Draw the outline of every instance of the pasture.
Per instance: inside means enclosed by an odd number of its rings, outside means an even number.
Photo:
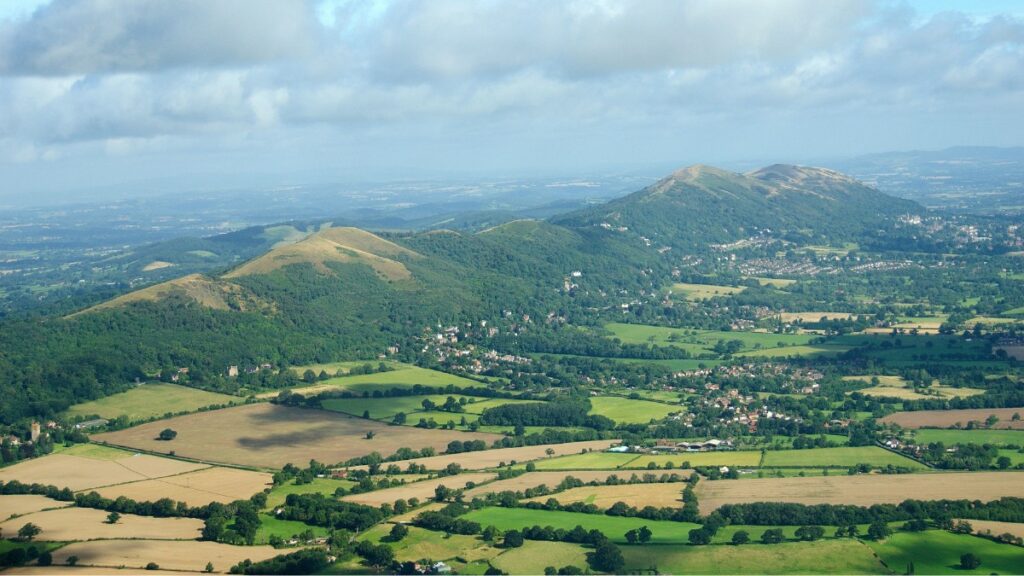
[[[102,496],[113,499],[122,496],[138,501],[153,501],[165,498],[184,502],[192,506],[201,506],[213,502],[228,503],[236,500],[248,498],[270,486],[272,480],[270,474],[225,467],[212,467],[188,473],[104,487],[95,490]]]
[[[464,413],[453,413],[458,423],[459,417],[464,416],[470,421],[475,421],[477,416],[486,409],[512,403],[539,402],[512,399],[496,398],[492,399],[458,395],[438,394],[440,395],[400,396],[381,398],[336,398],[323,401],[321,405],[324,409],[362,417],[367,411],[371,419],[390,421],[395,414],[402,412],[409,416],[410,421],[415,422],[421,417],[430,417],[420,414],[425,412],[423,402],[427,400],[436,405],[443,405],[449,396],[460,402],[465,397]],[[436,418],[436,414],[432,414],[440,424],[442,419]]]
[[[70,506],[71,502],[58,501],[39,495],[0,495],[0,522],[13,517],[49,509],[59,508]]]
[[[870,383],[873,378],[877,378],[879,384],[857,390],[859,393],[869,396],[897,398],[907,400],[955,398],[972,396],[984,393],[984,390],[975,388],[960,388],[949,386],[936,385],[937,381],[927,387],[915,390],[911,383],[898,376],[846,376],[843,380]]]
[[[429,470],[440,470],[452,463],[456,463],[466,470],[478,470],[537,460],[537,469],[543,469],[543,463],[550,461],[555,457],[573,454],[579,454],[585,451],[601,451],[621,441],[612,439],[589,441],[495,449],[457,454],[418,458],[398,462],[399,466],[414,463],[425,466]],[[550,456],[546,453],[549,449],[554,453]],[[356,465],[356,469],[365,468]],[[413,428],[411,430],[426,431]]]
[[[724,480],[699,482],[696,491],[702,513],[707,514],[724,504],[748,503],[765,501],[810,504],[846,504],[866,506],[885,503],[896,504],[908,499],[928,500],[951,499],[964,499],[990,501],[1006,496],[1024,497],[1024,472],[953,472],[949,473],[882,475],[837,475],[810,477],[770,478],[754,478],[741,481]]]
[[[171,452],[194,459],[266,468],[281,468],[287,463],[306,463],[312,459],[327,463],[337,463],[373,452],[388,456],[402,447],[416,449],[431,447],[440,452],[453,440],[483,440],[489,444],[502,437],[494,434],[422,429],[403,426],[391,426],[378,422],[326,411],[288,407],[264,403],[187,415],[93,436],[94,440],[157,452]],[[173,441],[158,441],[157,436],[166,427],[179,432]],[[373,434],[373,439],[365,438],[369,432]]]
[[[415,561],[425,558],[436,560],[448,560],[459,558],[470,562],[489,559],[502,552],[494,547],[474,536],[460,535],[451,535],[410,526],[408,535],[400,542],[391,544],[399,561]],[[369,529],[359,538],[377,543],[384,542],[391,528],[391,524],[383,523]]]
[[[367,393],[376,390],[398,388],[411,388],[417,384],[425,386],[440,387],[454,386],[455,388],[476,387],[485,386],[481,382],[438,371],[396,362],[388,362],[393,370],[377,373],[335,377],[307,386],[302,386],[290,389],[293,392],[308,395],[338,389]],[[277,395],[279,390],[259,395],[263,397],[272,397]],[[304,371],[306,367],[296,368]]]
[[[971,443],[1001,445],[1024,446],[1024,430],[992,429],[959,430],[945,429],[919,429],[914,432],[914,440],[918,443],[924,443],[941,442],[947,445]]]
[[[65,453],[53,454],[25,461],[0,469],[0,481],[17,480],[24,483],[36,483],[56,486],[77,491],[180,474],[206,468],[205,465],[146,455],[134,455],[122,451],[123,457],[115,459],[94,459]]]
[[[720,285],[704,284],[682,283],[674,283],[671,287],[672,294],[682,294],[685,300],[690,301],[697,301],[706,300],[711,298],[736,294],[745,290],[746,286],[740,286],[736,287]]]
[[[386,489],[344,496],[342,500],[376,507],[382,504],[392,504],[399,499],[407,500],[414,498],[424,501],[434,497],[436,487],[444,486],[450,489],[464,489],[471,483],[475,485],[495,479],[497,474],[478,472],[418,481]]]
[[[816,312],[782,312],[779,316],[781,321],[787,323],[801,322],[802,323],[814,323],[818,322],[823,318],[827,320],[845,320],[850,319],[853,315],[848,312],[835,312],[820,311]]]
[[[799,573],[816,574],[820,573],[839,574],[884,574],[889,572],[873,555],[871,550],[856,540],[836,540],[815,542],[785,543],[768,546],[757,544],[738,546],[690,546],[677,543],[667,546],[623,546],[622,551],[626,561],[625,573],[655,568],[662,574],[788,574]],[[752,535],[759,538],[759,533],[755,531]]]
[[[784,288],[797,283],[797,280],[791,279],[760,277],[746,277],[757,280],[761,286],[771,286],[775,288]]]
[[[605,325],[605,329],[610,331],[614,337],[627,344],[648,344],[681,348],[693,354],[711,353],[719,340],[731,341],[736,340],[742,342],[742,351],[766,353],[770,350],[775,350],[777,354],[786,355],[791,347],[806,346],[816,336],[805,334],[776,334],[765,332],[751,332],[684,329],[638,324],[610,323]]]
[[[625,484],[598,486],[585,486],[571,489],[552,495],[536,497],[525,501],[544,502],[551,498],[556,500],[563,505],[578,502],[594,505],[605,510],[620,501],[635,507],[653,506],[658,508],[682,506],[681,494],[687,484],[681,482],[671,483]]]
[[[653,420],[662,420],[670,414],[683,410],[680,406],[649,401],[607,396],[590,397],[592,407],[589,413],[606,417],[618,423],[632,424],[637,423],[647,423]]]
[[[546,567],[552,566],[558,568],[570,565],[583,568],[587,566],[586,558],[587,550],[580,545],[560,542],[532,541],[526,541],[523,546],[507,550],[491,560],[493,566],[508,574],[543,574]]]
[[[880,559],[893,569],[901,572],[911,561],[917,574],[1019,574],[1024,563],[1024,548],[1011,545],[997,543],[971,535],[960,535],[938,530],[929,530],[924,532],[899,532],[882,541],[867,543]],[[960,555],[970,552],[982,559],[982,566],[973,570],[964,570],[959,567]]]
[[[553,471],[551,472],[528,472],[515,477],[495,481],[466,491],[465,496],[467,500],[490,493],[497,493],[507,491],[519,492],[542,485],[552,488],[558,485],[567,477],[572,477],[585,482],[605,482],[609,476],[616,475],[612,471],[581,471],[561,472]]]
[[[169,383],[147,383],[135,387],[127,391],[84,403],[74,405],[65,412],[66,417],[84,417],[96,415],[102,418],[111,419],[126,415],[130,421],[138,421],[173,413],[192,412],[213,405],[222,405],[242,401],[238,397],[201,390]]]
[[[1024,430],[1024,419],[1013,420],[1014,414],[1024,416],[1024,408],[985,408],[981,409],[943,410],[908,411],[893,413],[878,420],[883,424],[897,424],[905,428],[919,428],[926,427],[941,428],[964,427],[971,421],[984,422],[990,415],[994,415],[1000,420],[991,428],[1004,429],[1017,429]]]
[[[558,511],[538,510],[519,508],[485,507],[468,513],[461,517],[479,523],[483,526],[493,525],[500,530],[520,529],[537,525],[570,530],[579,525],[588,529],[598,529],[615,542],[625,542],[624,534],[631,529],[637,529],[645,525],[653,532],[651,544],[669,544],[687,540],[689,530],[700,526],[692,523],[657,520],[647,520],[642,518],[600,515]]]
[[[536,470],[609,470],[616,469],[636,458],[636,454],[593,451],[586,453],[578,453],[558,458],[548,459],[536,463]]]
[[[0,523],[0,530],[5,534],[16,534],[19,528],[29,521],[43,530],[35,539],[45,541],[68,541],[88,539],[133,539],[192,540],[198,538],[203,525],[203,520],[184,518],[159,518],[129,514],[123,514],[116,524],[106,523],[107,512],[99,509],[72,507],[36,512]]]
[[[303,484],[296,484],[292,482],[273,487],[267,499],[266,509],[272,509],[283,504],[289,494],[312,494],[317,493],[332,497],[338,488],[350,488],[356,483],[346,480],[338,480],[327,478],[314,478],[311,482]]]
[[[255,538],[255,544],[268,544],[271,536],[277,536],[286,541],[303,533],[310,532],[316,537],[324,537],[329,535],[329,529],[318,526],[313,526],[300,522],[280,519],[273,515],[274,514],[260,514],[260,526],[257,531]]]
[[[190,571],[198,572],[204,570],[208,562],[213,564],[215,572],[226,572],[234,565],[246,559],[250,559],[255,562],[276,556],[281,552],[269,546],[239,546],[203,541],[177,541],[136,539],[128,543],[122,540],[99,540],[73,543],[52,552],[54,565],[65,564],[70,556],[77,556],[79,566],[94,566],[108,568],[126,567],[138,570],[143,568],[150,562],[154,562],[162,569]]]
[[[700,466],[738,466],[755,467],[759,465],[761,458],[761,452],[757,450],[738,450],[734,451],[693,452],[673,454],[649,455],[641,455],[621,468],[646,468],[652,463],[659,468],[663,468],[670,463],[676,468],[690,468]]]
[[[895,453],[876,446],[819,448],[794,450],[772,450],[766,451],[762,465],[766,467],[840,467],[845,468],[863,463],[878,467],[882,467],[887,465],[902,466],[912,468],[925,468],[920,463]]]

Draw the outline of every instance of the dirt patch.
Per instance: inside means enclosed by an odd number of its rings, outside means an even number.
[[[701,512],[706,515],[724,504],[763,502],[786,502],[806,504],[845,504],[865,506],[888,503],[896,504],[908,499],[928,500],[959,499],[990,501],[1006,496],[1024,497],[1024,472],[979,472],[975,473],[945,473],[923,474],[802,477],[706,481],[698,483],[696,490]]]
[[[93,436],[93,440],[157,452],[175,451],[177,455],[208,461],[279,469],[289,462],[304,465],[312,459],[327,463],[337,463],[374,452],[387,456],[404,447],[415,449],[431,447],[440,452],[453,440],[482,440],[489,444],[503,436],[495,434],[478,433],[396,426],[321,410],[295,408],[263,403],[187,415]],[[166,427],[178,432],[177,438],[168,442],[157,440],[157,436]],[[365,438],[372,431],[373,439]]]

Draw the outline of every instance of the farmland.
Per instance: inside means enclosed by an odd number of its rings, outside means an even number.
[[[922,574],[1018,574],[1024,564],[1024,548],[994,542],[974,536],[953,534],[945,531],[931,530],[917,533],[898,533],[880,542],[873,542],[868,544],[887,565],[897,570],[913,561],[916,572]],[[973,570],[960,569],[960,555],[970,552],[982,559],[982,566]]]
[[[373,506],[393,503],[399,499],[407,500],[414,498],[424,501],[434,496],[437,486],[444,486],[450,489],[463,489],[471,483],[475,485],[492,480],[497,476],[492,473],[468,473],[455,476],[449,476],[428,480],[422,480],[404,485],[371,492],[349,495],[342,498],[342,500]]]
[[[615,337],[625,343],[636,344],[651,344],[681,348],[693,354],[711,353],[719,340],[739,340],[743,346],[742,350],[767,354],[772,350],[781,355],[788,354],[787,347],[796,347],[808,345],[815,336],[803,334],[775,334],[764,332],[752,332],[679,329],[637,324],[610,323],[604,326]]]
[[[1012,420],[1015,414],[1024,415],[1024,408],[987,408],[981,409],[946,410],[934,410],[899,412],[880,418],[880,422],[885,424],[894,423],[906,428],[920,428],[924,427],[947,428],[958,426],[966,426],[970,421],[983,422],[990,416],[996,416],[1000,420],[992,427],[1003,429],[1019,429],[1024,430],[1024,419]]]
[[[984,390],[975,388],[960,388],[948,386],[934,385],[923,388],[919,391],[914,389],[911,383],[897,376],[875,376],[879,384],[857,390],[859,393],[869,396],[874,396],[913,400],[924,399],[955,398],[972,396],[984,393]],[[852,376],[843,378],[848,381],[857,381],[870,382],[873,377],[867,376]]]
[[[659,573],[726,574],[786,574],[795,573],[872,574],[887,573],[886,569],[873,555],[871,550],[856,540],[840,540],[809,543],[785,543],[772,546],[757,545],[735,546],[691,546],[675,544],[667,546],[623,547],[627,571],[646,570],[656,567]]]
[[[974,500],[989,501],[1005,496],[1024,497],[1024,472],[957,472],[951,473],[883,475],[835,475],[831,476],[751,479],[740,481],[721,480],[699,482],[697,488],[698,499],[702,513],[709,513],[724,504],[744,503],[766,501],[818,504],[822,503],[868,505],[884,503],[899,503],[908,499],[932,500],[965,498]]]
[[[490,563],[508,574],[543,574],[545,567],[586,566],[586,549],[579,545],[559,542],[529,541],[521,547],[508,550],[495,557]]]
[[[970,443],[981,444],[1024,446],[1024,430],[996,429],[985,429],[963,430],[922,428],[914,431],[914,438],[917,443],[923,443],[942,442],[947,445]]]
[[[200,506],[215,502],[228,503],[235,500],[247,498],[269,486],[271,479],[269,474],[226,467],[212,467],[192,472],[148,480],[139,481],[99,488],[95,490],[102,496],[113,499],[123,496],[138,501],[153,501],[165,498],[184,502],[192,506]]]
[[[430,446],[441,452],[451,440],[483,440],[489,443],[501,437],[493,434],[421,429],[401,426],[393,426],[326,411],[303,409],[266,404],[253,404],[218,411],[192,414],[94,436],[98,441],[158,452],[174,451],[179,455],[202,460],[258,467],[276,468],[290,462],[307,462],[311,459],[327,462],[340,462],[374,451],[390,455],[402,447],[417,449]],[[158,433],[166,427],[178,431],[178,437],[169,443],[157,439]],[[372,439],[365,438],[368,432],[375,433]]]
[[[14,516],[18,516],[53,508],[58,508],[69,506],[70,502],[64,502],[51,499],[44,496],[34,495],[0,495],[0,522]]]
[[[18,480],[27,483],[36,483],[69,488],[76,491],[111,485],[176,475],[205,468],[204,465],[146,455],[133,455],[124,451],[122,458],[101,460],[66,454],[55,454],[22,462],[12,466],[0,469],[0,481]]]
[[[201,520],[182,518],[157,518],[124,513],[116,524],[106,522],[107,513],[101,510],[75,507],[66,507],[33,513],[0,523],[0,530],[6,534],[16,534],[19,528],[26,523],[30,522],[40,527],[43,531],[35,538],[46,541],[67,541],[84,539],[83,535],[91,539],[131,539],[192,540],[198,538],[203,525]]]
[[[739,293],[747,288],[742,286],[736,287],[719,285],[684,283],[674,283],[671,288],[672,292],[682,294],[685,299],[689,301],[697,301],[722,296],[726,296]]]
[[[553,451],[553,457],[571,454],[579,454],[585,451],[602,450],[616,444],[619,440],[597,440],[557,444],[495,449],[468,453],[418,458],[402,461],[401,464],[414,463],[425,466],[429,470],[440,470],[452,463],[457,463],[467,470],[477,470],[515,463],[524,463],[529,461],[545,459],[537,463],[537,469],[544,469],[543,464],[551,459],[547,453],[549,449]]]
[[[53,552],[53,564],[66,564],[69,556],[77,556],[79,565],[112,568],[122,567],[141,569],[152,561],[162,569],[191,571],[198,572],[204,570],[208,562],[213,564],[215,571],[225,572],[232,566],[246,559],[257,561],[275,556],[280,553],[270,546],[234,546],[211,542],[152,540],[137,539],[131,541],[129,546],[122,540],[100,540],[72,543]]]
[[[639,485],[633,484],[625,484],[602,486],[586,486],[574,488],[552,495],[532,498],[526,501],[546,502],[549,498],[553,498],[563,505],[578,502],[594,505],[605,510],[617,502],[622,502],[635,507],[653,506],[657,508],[682,506],[681,493],[687,484],[679,482],[677,483],[655,483]]]
[[[330,390],[348,390],[354,392],[371,392],[375,390],[397,388],[411,388],[416,385],[439,387],[453,386],[458,388],[483,386],[483,383],[451,374],[395,362],[389,364],[392,370],[368,374],[350,375],[335,377],[307,386],[302,386],[291,389],[292,392],[308,395]],[[320,365],[330,374],[331,370],[326,368],[345,368],[336,364],[334,365]],[[277,396],[277,391],[266,393],[260,396],[268,397]],[[305,367],[295,369],[303,371]],[[349,366],[356,363],[345,363]]]
[[[494,493],[506,491],[522,491],[528,488],[532,488],[542,485],[552,488],[558,485],[567,477],[572,477],[585,482],[597,481],[603,483],[607,478],[616,473],[609,471],[572,471],[568,472],[529,472],[510,478],[495,481],[466,491],[465,496],[469,499],[489,493]]]
[[[591,398],[592,409],[590,413],[607,417],[616,422],[625,423],[645,423],[650,421],[663,419],[670,414],[681,410],[680,406],[642,400],[636,400],[617,397],[599,396]]]
[[[967,521],[970,522],[976,534],[990,534],[996,536],[1008,533],[1020,537],[1024,538],[1024,523],[1005,522],[988,520],[978,520],[972,519]]]
[[[763,467],[848,467],[863,463],[870,464],[877,467],[883,467],[889,465],[913,468],[924,468],[917,462],[879,447],[872,446],[860,447],[819,448],[796,450],[770,450],[765,452]]]
[[[648,520],[642,518],[622,517],[557,511],[535,510],[520,508],[485,507],[468,513],[463,518],[477,522],[484,526],[493,525],[501,530],[520,529],[536,525],[572,530],[576,525],[581,525],[588,529],[596,529],[603,532],[614,541],[625,542],[624,532],[646,525],[653,533],[651,544],[666,544],[686,540],[689,530],[696,528],[696,524],[670,521]]]
[[[211,405],[223,405],[241,401],[238,397],[226,395],[168,383],[147,383],[135,387],[127,391],[100,399],[75,405],[68,409],[67,415],[71,417],[78,416],[86,417],[93,416],[109,419],[125,416],[131,421],[148,419],[170,413],[191,412]]]

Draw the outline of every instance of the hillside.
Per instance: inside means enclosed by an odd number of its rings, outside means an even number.
[[[215,310],[233,310],[246,311],[266,308],[266,303],[261,301],[245,289],[233,283],[206,277],[200,274],[192,274],[137,290],[73,314],[69,318],[80,314],[121,307],[138,302],[156,302],[170,298],[182,297],[203,307]]]
[[[677,171],[647,188],[608,203],[555,218],[555,223],[575,227],[599,227],[643,236],[664,245],[693,248],[709,243],[727,242],[766,232],[837,238],[851,238],[874,228],[881,218],[919,212],[921,207],[912,202],[890,197],[847,176],[830,170],[776,164],[743,175],[705,165],[695,165]]]

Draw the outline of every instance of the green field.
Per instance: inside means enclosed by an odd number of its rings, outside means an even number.
[[[781,356],[791,347],[804,346],[818,336],[806,334],[780,334],[751,332],[680,329],[638,324],[608,323],[604,327],[625,344],[649,344],[661,346],[670,346],[683,349],[693,354],[712,353],[714,345],[720,340],[738,340],[742,342],[744,351],[758,351],[766,353],[775,348]]]
[[[646,423],[652,420],[660,420],[674,412],[678,412],[682,409],[677,405],[669,405],[663,403],[617,397],[599,396],[590,398],[592,406],[590,413],[607,417],[618,423]]]
[[[336,388],[359,392],[371,392],[375,390],[391,388],[410,388],[417,384],[425,386],[440,387],[453,386],[457,388],[486,386],[483,383],[443,372],[395,362],[391,362],[387,364],[395,369],[385,372],[335,377],[307,386],[297,387],[292,390],[301,392],[305,388]],[[343,369],[347,366],[365,363],[358,362],[354,363],[337,363],[295,368],[300,374],[307,368],[314,369],[321,368],[332,374],[332,368]]]
[[[586,557],[587,549],[577,544],[557,542],[535,541],[526,541],[522,547],[509,549],[492,559],[491,564],[508,574],[543,574],[545,568],[550,566],[558,568],[570,565],[583,568],[587,566]]]
[[[65,412],[68,417],[97,415],[103,418],[111,419],[124,415],[132,421],[148,419],[169,413],[190,412],[208,406],[242,401],[238,397],[201,390],[169,383],[149,383],[137,386],[127,391],[96,400],[74,405]]]
[[[387,543],[394,549],[396,558],[401,561],[416,561],[427,558],[436,561],[449,561],[458,558],[471,562],[490,558],[501,552],[474,536],[447,534],[410,526],[408,535],[398,543]],[[390,523],[383,523],[370,528],[360,536],[360,540],[367,540],[377,543],[385,542],[392,527]]]
[[[772,348],[740,352],[738,356],[749,357],[779,358],[781,357],[808,357],[835,356],[846,352],[852,348],[847,346],[822,343],[824,344],[806,345],[797,345],[779,348]]]
[[[646,468],[652,461],[658,468],[663,468],[665,464],[670,462],[677,468],[688,462],[690,467],[703,466],[737,466],[754,467],[759,465],[762,453],[758,450],[736,450],[732,451],[698,452],[690,452],[667,455],[643,455],[627,464],[624,468]]]
[[[310,483],[297,485],[290,481],[287,483],[273,488],[268,496],[267,500],[266,509],[272,509],[283,504],[289,494],[308,494],[317,493],[329,496],[333,496],[337,488],[350,488],[356,483],[346,480],[337,480],[326,478],[314,478]]]
[[[918,533],[900,532],[881,542],[867,543],[889,567],[898,573],[903,573],[907,565],[913,561],[916,574],[1021,574],[1024,569],[1024,548],[1006,544],[997,543],[975,536],[954,534],[946,531],[931,530]],[[960,554],[973,553],[982,560],[982,565],[974,570],[962,570],[959,566]]]
[[[624,517],[608,516],[601,514],[588,514],[519,508],[486,507],[468,513],[461,517],[479,523],[483,526],[493,525],[501,530],[520,529],[536,525],[570,530],[579,524],[588,529],[598,529],[612,540],[618,542],[625,542],[624,534],[631,529],[646,525],[653,533],[651,544],[678,543],[687,539],[689,530],[699,527],[697,524]]]
[[[698,301],[716,297],[732,295],[743,291],[747,288],[743,286],[734,287],[730,286],[706,284],[676,283],[671,286],[672,293],[682,294],[687,301]]]
[[[889,464],[913,468],[925,468],[922,464],[879,447],[873,446],[854,447],[820,448],[795,450],[772,450],[766,452],[763,463],[764,467],[848,467],[861,463],[870,464],[874,466],[885,466]]]
[[[990,429],[962,430],[930,429],[919,429],[914,432],[914,438],[917,443],[924,443],[941,442],[947,445],[972,443],[977,444],[1010,445],[1024,447],[1024,430]]]
[[[302,522],[285,520],[278,519],[271,514],[261,514],[260,517],[261,524],[256,534],[255,544],[267,544],[271,535],[276,535],[287,541],[291,537],[301,534],[308,530],[312,531],[315,537],[323,537],[328,535],[329,531],[327,528],[308,525]]]
[[[708,367],[715,367],[723,362],[719,360],[697,359],[656,359],[601,357],[597,356],[586,356],[567,354],[554,354],[550,353],[536,354],[530,354],[531,357],[538,358],[550,357],[556,360],[559,358],[585,358],[593,360],[605,360],[624,363],[661,366],[673,371],[685,371],[701,369]]]
[[[742,546],[720,545],[702,546],[676,545],[658,546],[623,546],[622,550],[626,560],[625,572],[656,569],[657,573],[670,574],[882,574],[889,573],[872,554],[871,550],[856,540],[828,540],[809,543],[785,543],[774,545],[751,544]],[[751,537],[759,537],[760,532],[754,531]]]
[[[536,468],[540,470],[570,470],[615,469],[635,459],[636,454],[600,452],[591,452],[583,454],[575,454],[562,457],[546,459],[535,462]]]

